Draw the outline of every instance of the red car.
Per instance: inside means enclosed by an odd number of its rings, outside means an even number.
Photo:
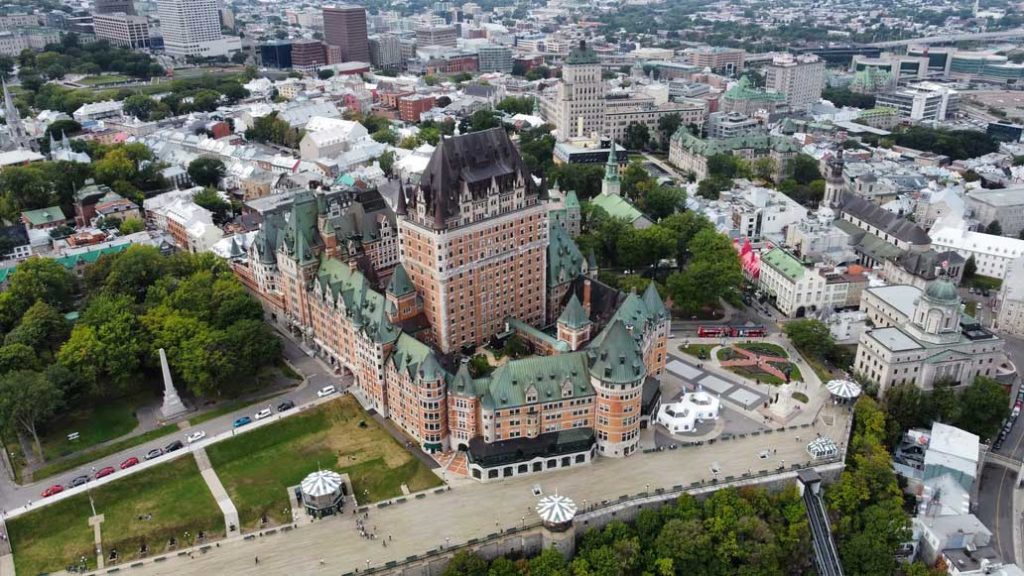
[[[49,497],[59,493],[63,491],[64,487],[58,484],[59,485],[54,485],[48,488],[42,492],[42,497]]]
[[[138,464],[140,460],[136,457],[130,457],[124,461],[120,464],[120,468],[123,470],[130,467]]]
[[[115,468],[107,466],[101,469],[95,474],[95,478],[98,479],[109,475],[115,472]]]

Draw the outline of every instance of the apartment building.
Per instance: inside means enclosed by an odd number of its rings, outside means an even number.
[[[93,18],[95,35],[99,39],[104,39],[117,46],[134,49],[139,48],[149,48],[151,44],[150,32],[147,17],[130,15],[123,13],[96,13]]]
[[[791,55],[787,54],[773,58],[766,71],[766,88],[770,91],[778,92],[785,95],[786,102],[792,110],[803,109],[819,100],[825,84],[825,62],[813,54]]]

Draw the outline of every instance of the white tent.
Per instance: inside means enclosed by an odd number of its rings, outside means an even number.
[[[857,383],[847,380],[840,380],[839,379],[829,381],[826,385],[826,387],[833,396],[844,399],[853,399],[858,397],[861,393],[861,388]]]
[[[573,519],[577,511],[577,506],[570,498],[556,494],[542,497],[536,507],[537,513],[545,523],[554,524],[561,524],[569,522]]]

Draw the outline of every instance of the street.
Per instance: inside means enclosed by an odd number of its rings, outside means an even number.
[[[1011,561],[1016,558],[1013,536],[1013,510],[1012,503],[1014,486],[1016,479],[1016,473],[1002,466],[985,465],[982,471],[979,488],[979,500],[975,514],[989,529],[992,533],[992,543],[1004,560]]]
[[[250,416],[265,405],[262,401],[258,406],[249,406],[204,422],[195,428],[183,428],[179,433],[166,435],[118,453],[101,458],[72,470],[25,485],[16,485],[7,474],[0,475],[0,505],[5,510],[12,510],[30,503],[38,503],[45,488],[55,484],[61,484],[67,487],[72,478],[82,475],[94,476],[95,471],[110,466],[118,470],[110,477],[115,478],[122,474],[118,465],[132,455],[140,459],[150,450],[163,447],[175,440],[185,441],[185,436],[196,430],[203,430],[210,436],[231,430],[234,420],[242,416]],[[317,360],[307,355],[301,348],[288,338],[281,338],[284,357],[307,379],[303,384],[278,396],[263,401],[272,407],[286,400],[294,402],[297,407],[317,399],[316,390],[329,384],[336,384],[341,391],[349,385],[350,377],[343,384],[341,377],[331,373]]]

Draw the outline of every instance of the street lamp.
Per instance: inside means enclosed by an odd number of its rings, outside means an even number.
[[[522,526],[525,531],[525,522],[526,518],[524,515],[521,519],[522,522]]]
[[[650,491],[650,485],[649,483],[645,485],[645,494],[648,495],[649,495]]]

